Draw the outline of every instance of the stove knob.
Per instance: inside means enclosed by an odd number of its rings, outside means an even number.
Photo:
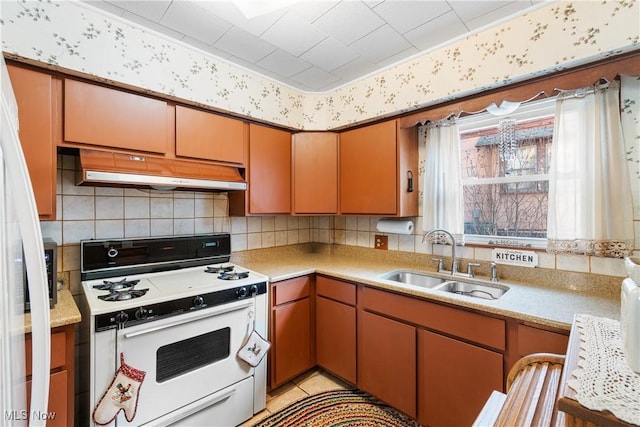
[[[107,253],[107,255],[111,258],[113,258],[117,256],[118,254],[118,250],[114,248],[110,248]]]
[[[258,293],[258,286],[256,285],[251,285],[249,292],[249,295],[252,296],[257,295]]]
[[[248,293],[246,287],[242,287],[238,288],[236,293],[239,298],[243,298],[247,296]]]
[[[204,298],[201,296],[196,296],[193,300],[193,305],[195,308],[199,308],[204,306]]]
[[[149,314],[147,309],[141,307],[136,310],[135,315],[136,319],[140,320],[145,319],[148,317],[148,313]]]
[[[118,323],[124,323],[128,320],[129,316],[126,312],[122,311],[121,312],[115,315],[115,321]]]

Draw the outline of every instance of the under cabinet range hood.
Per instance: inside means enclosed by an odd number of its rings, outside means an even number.
[[[77,185],[133,186],[138,187],[148,187],[159,190],[182,189],[195,189],[209,191],[222,191],[247,190],[247,184],[239,171],[237,167],[211,164],[174,159],[167,159],[141,155],[117,153],[80,149],[80,156],[81,176]]]

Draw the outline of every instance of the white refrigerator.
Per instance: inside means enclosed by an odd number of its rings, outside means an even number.
[[[18,117],[17,106],[4,59],[0,53],[1,67],[0,82],[1,86],[0,161],[0,426],[44,426],[49,415],[47,411],[49,388],[50,352],[50,325],[49,300],[42,238],[35,200],[18,134]],[[32,355],[31,400],[26,402],[25,366],[24,275],[25,265],[27,272],[31,313]]]

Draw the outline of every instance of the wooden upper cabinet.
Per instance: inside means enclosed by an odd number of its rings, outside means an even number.
[[[246,138],[245,123],[239,120],[183,106],[176,106],[176,155],[186,157],[233,163],[244,166],[246,158]]]
[[[340,133],[340,211],[344,214],[369,214],[391,216],[414,216],[418,214],[417,174],[418,153],[416,128],[400,128],[396,119]],[[413,177],[413,189],[408,188],[409,177]]]
[[[289,214],[291,210],[291,133],[287,131],[249,123],[249,153],[246,174],[249,189],[245,192],[229,192],[229,207],[231,216],[238,216],[259,214]]]
[[[27,165],[35,197],[39,215],[41,220],[56,220],[56,179],[57,159],[56,146],[53,138],[56,103],[52,76],[47,74],[16,66],[7,65],[18,107],[19,127],[19,136]]]
[[[77,143],[98,146],[163,154],[174,151],[170,145],[169,131],[170,124],[167,116],[167,102],[101,86],[69,79],[65,79],[64,86],[64,142],[69,143]]]
[[[338,134],[329,132],[304,132],[294,134],[292,140],[292,150],[293,210],[293,214],[337,214],[338,210]]]

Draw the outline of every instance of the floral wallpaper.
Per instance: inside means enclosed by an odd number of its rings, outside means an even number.
[[[640,6],[637,0],[553,2],[505,23],[475,34],[328,93],[310,93],[297,90],[236,66],[222,59],[129,23],[79,2],[47,0],[36,1],[3,0],[0,5],[0,22],[2,33],[2,50],[8,54],[43,62],[54,68],[77,71],[103,81],[125,84],[263,121],[297,129],[314,130],[333,129],[413,110],[484,90],[638,48],[640,35]]]
[[[622,76],[621,79],[621,124],[624,137],[632,191],[634,204],[634,220],[640,220],[640,77],[636,76]],[[636,221],[636,247],[640,246],[640,224]]]

